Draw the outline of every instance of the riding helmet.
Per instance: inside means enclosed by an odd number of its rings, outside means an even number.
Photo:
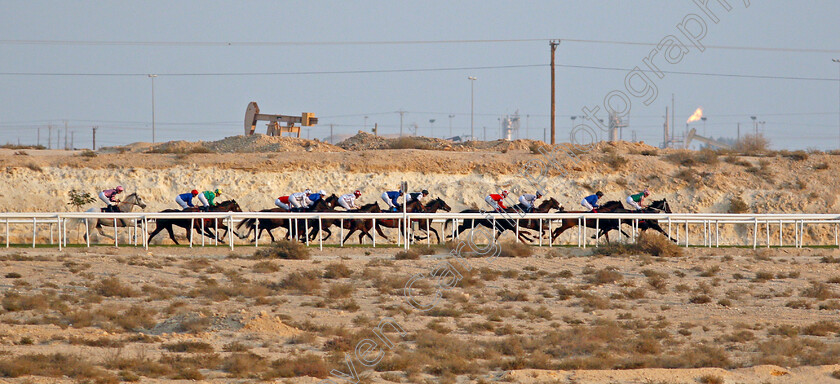
[[[123,192],[124,190],[123,186],[117,186],[116,189],[117,192]]]
[[[323,196],[325,196],[327,194],[325,190],[322,189],[318,191],[319,194]]]
[[[600,191],[597,191],[596,194],[596,196],[600,197],[599,198],[604,196],[604,193]]]
[[[420,192],[425,196],[429,195],[429,191],[425,189],[424,189]]]
[[[354,193],[355,196],[357,197],[361,196],[361,194],[360,190],[356,190]]]
[[[192,190],[191,193],[194,196],[198,195],[200,193],[196,190]]]
[[[214,194],[217,196],[220,196],[222,193],[220,188],[218,188],[214,190]]]

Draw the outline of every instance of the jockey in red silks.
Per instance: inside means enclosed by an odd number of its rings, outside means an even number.
[[[504,190],[499,194],[491,194],[485,197],[485,201],[490,205],[496,210],[499,211],[506,210],[507,208],[504,204],[504,200],[508,195],[508,190]]]

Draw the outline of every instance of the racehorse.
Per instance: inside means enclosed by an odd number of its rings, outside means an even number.
[[[658,220],[644,219],[638,219],[638,227],[641,231],[645,231],[648,229],[652,229],[660,233],[669,238],[672,242],[677,242],[676,239],[671,238],[661,227],[658,222]],[[641,211],[641,213],[658,213],[662,212],[667,213],[672,213],[670,206],[666,199],[661,199],[663,200],[654,201]],[[628,225],[633,226],[633,219],[622,219],[621,222]],[[625,208],[624,212],[637,212],[633,210],[626,210]]]
[[[383,227],[390,228],[397,228],[403,231],[403,223],[401,219],[376,219],[376,230],[378,234],[387,240],[390,241],[390,240],[384,233],[381,228]],[[412,200],[405,205],[405,210],[407,213],[420,212],[425,212],[425,208],[421,202],[417,200]]]
[[[478,219],[464,219],[455,231],[458,236],[467,229],[473,228],[477,225],[483,226],[489,228],[494,228],[494,220],[495,222],[495,238],[498,239],[504,232],[508,230],[516,232],[516,218],[513,214],[506,217],[500,217],[495,220],[486,218]],[[563,210],[558,201],[553,198],[549,198],[548,200],[544,200],[532,213],[547,213],[551,209]],[[539,220],[529,219],[524,221],[527,226],[522,226],[523,220],[520,218],[520,229],[539,229]],[[527,215],[518,203],[517,206],[506,209],[504,213],[512,213],[521,217]],[[533,242],[533,239],[529,237],[526,233],[520,230],[518,238],[523,243]],[[465,210],[460,213],[492,213],[496,211],[469,210]],[[446,219],[444,229],[445,230],[453,219]],[[451,238],[455,236],[448,236]]]
[[[345,219],[322,219],[322,227],[323,231],[327,232],[327,236],[323,240],[328,239],[331,235],[330,227],[334,225],[338,226],[343,224],[343,228],[350,230],[343,240],[345,243],[351,235],[357,231],[361,231],[359,238],[360,245],[365,235],[373,241],[373,238],[369,231],[373,226],[373,219],[355,219],[350,216]],[[377,202],[364,205],[357,210],[344,211],[350,214],[355,213],[378,213],[382,212]],[[317,228],[313,226],[310,232],[310,241],[314,240],[318,232]]]
[[[218,219],[192,219],[187,218],[183,219],[156,219],[156,229],[149,235],[147,243],[150,243],[153,237],[166,228],[171,240],[176,244],[179,244],[176,239],[173,232],[173,226],[177,226],[186,229],[186,237],[189,238],[189,234],[191,223],[196,232],[210,238],[219,238],[211,230],[211,223]],[[241,208],[235,200],[229,200],[208,208],[210,212],[242,212]],[[188,208],[183,210],[169,209],[162,211],[162,213],[171,213],[198,212],[198,208]],[[229,229],[222,220],[219,224],[219,228],[225,230],[222,240],[226,237]],[[204,230],[202,233],[202,220],[204,221]]]
[[[97,229],[100,235],[112,239],[115,237],[104,232],[102,226],[114,227],[115,221],[112,219],[99,218],[92,221],[83,219],[72,219],[75,225],[81,224],[87,222],[87,227],[86,232],[83,236],[84,240],[87,241],[87,234],[91,232],[92,227]],[[120,202],[116,204],[119,212],[131,212],[136,205],[143,209],[147,206],[136,193],[133,193],[128,195]],[[116,227],[127,227],[128,223],[124,219],[116,220]],[[99,208],[95,207],[85,211],[89,213],[104,212],[106,208]]]
[[[424,212],[429,213],[433,213],[439,210],[451,212],[451,207],[438,197],[427,204],[426,203]],[[413,219],[410,221],[419,223],[418,228],[424,231],[428,228],[436,236],[438,245],[441,241],[441,240],[435,228],[431,225],[432,219]],[[424,240],[431,234],[426,233],[426,237],[421,237],[415,234],[414,237],[415,241]]]
[[[564,212],[563,208],[558,201],[553,198],[549,198],[548,200],[544,200],[538,207],[535,207],[531,213],[548,213],[552,208],[559,212]],[[540,222],[545,220],[531,219],[519,219],[520,235],[522,234],[521,230],[526,229],[536,231],[540,231]],[[543,223],[540,235],[541,236],[549,229],[547,225]],[[526,214],[522,217],[527,217],[527,212]],[[533,241],[531,238],[529,241]]]
[[[588,228],[596,228],[600,230],[596,237],[604,236],[609,244],[609,239],[608,232],[614,230],[619,230],[623,234],[628,237],[630,236],[621,230],[618,219],[584,219],[584,225]],[[553,243],[559,235],[568,229],[578,225],[580,219],[574,218],[561,219],[562,225],[553,232],[551,236],[551,242]],[[628,212],[619,201],[609,201],[597,209],[598,213]],[[570,213],[588,213],[588,211],[571,211]]]
[[[262,231],[267,231],[272,243],[274,242],[274,234],[270,232],[276,228],[286,228],[286,240],[288,240],[290,235],[288,231],[290,222],[288,218],[266,219],[260,219],[259,233],[256,233],[257,223],[257,219],[251,218],[240,222],[236,226],[237,231],[244,226],[249,231],[242,236],[238,232],[234,232],[240,239],[244,239],[251,235],[251,232],[254,232],[254,239],[250,242],[257,242],[257,236],[262,237]],[[328,197],[323,199],[321,209],[333,208],[338,202],[338,196],[333,194]],[[262,209],[260,212],[290,212],[282,208]],[[307,212],[312,212],[308,207]],[[316,204],[313,208],[320,205]]]

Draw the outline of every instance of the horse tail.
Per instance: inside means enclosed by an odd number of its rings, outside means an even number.
[[[237,224],[236,229],[239,230],[244,224],[246,227],[249,230],[254,227],[256,219],[252,218],[248,218],[248,219],[242,221]]]

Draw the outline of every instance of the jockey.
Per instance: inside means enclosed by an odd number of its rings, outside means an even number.
[[[537,190],[535,194],[525,194],[520,196],[519,199],[520,204],[525,208],[528,213],[532,212],[535,204],[536,200],[543,196],[541,191]]]
[[[354,193],[350,193],[342,195],[339,199],[338,202],[345,210],[358,209],[360,208],[355,204],[355,199],[361,196],[361,192],[357,189]]]
[[[214,199],[221,195],[221,190],[217,188],[213,191],[204,191],[197,196],[202,205],[201,209],[206,212],[210,207],[215,206]]]
[[[275,205],[282,209],[287,210],[285,211],[290,211],[289,198],[289,196],[280,196],[282,197],[278,197],[275,201]]]
[[[597,204],[599,199],[605,195],[601,191],[597,191],[595,194],[588,196],[581,201],[581,205],[588,210],[594,212],[598,212],[595,210],[601,207]]]
[[[396,212],[399,205],[400,205],[398,201],[399,197],[403,196],[405,194],[401,191],[388,191],[382,193],[381,197],[386,203],[389,207],[391,211]]]
[[[304,206],[305,200],[307,195],[312,192],[308,189],[304,192],[297,192],[289,195],[289,200],[291,211],[302,211]]]
[[[177,204],[178,204],[184,209],[190,207],[194,207],[192,200],[195,196],[199,195],[199,192],[197,190],[193,190],[190,192],[184,193],[177,196],[175,200]]]
[[[109,189],[101,191],[98,196],[102,201],[106,203],[105,212],[117,212],[118,210],[116,206],[111,203],[117,203],[120,201],[116,197],[116,195],[123,192],[124,188],[122,186],[118,186],[113,189]]]
[[[409,202],[413,200],[421,201],[421,200],[429,195],[429,191],[425,189],[424,188],[421,192],[417,192],[409,193],[406,198],[406,202]]]
[[[505,205],[503,200],[508,196],[508,190],[504,190],[499,194],[491,194],[485,197],[485,201],[492,206],[495,210],[499,211],[503,209],[508,209]]]
[[[308,194],[304,200],[304,201],[307,206],[308,207],[312,207],[318,200],[326,197],[326,191],[322,189],[316,193],[312,193]]]
[[[642,210],[644,206],[643,201],[644,198],[650,195],[649,189],[645,189],[644,191],[639,193],[628,196],[626,200],[628,204],[635,208],[637,210]]]

